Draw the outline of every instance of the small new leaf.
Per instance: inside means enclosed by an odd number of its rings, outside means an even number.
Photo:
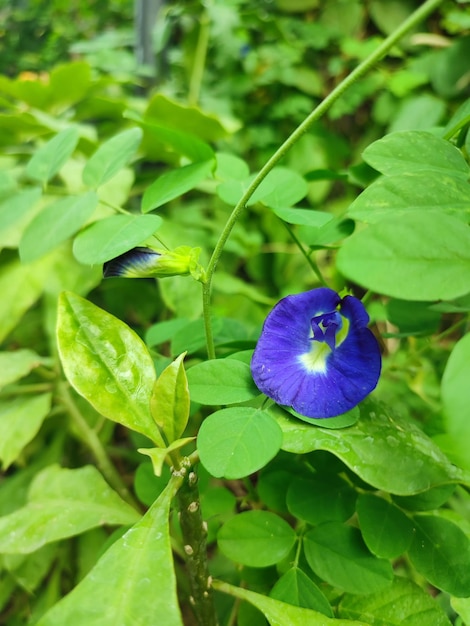
[[[195,439],[195,437],[187,437],[176,440],[166,448],[138,448],[139,453],[147,455],[151,460],[154,472],[156,476],[160,477],[162,474],[163,465],[168,455],[172,452],[183,447]]]
[[[187,353],[183,353],[172,363],[164,370],[154,384],[150,402],[151,413],[156,423],[165,437],[168,443],[172,443],[180,437],[186,427],[189,416],[190,399],[186,374],[184,369],[183,360]]]

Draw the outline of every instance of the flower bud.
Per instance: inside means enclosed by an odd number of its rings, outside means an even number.
[[[145,247],[136,247],[106,262],[103,267],[103,278],[115,277],[132,278],[154,277],[159,278],[181,275],[191,275],[197,280],[203,282],[205,276],[203,268],[198,263],[200,248],[192,248],[188,246],[181,246],[171,250],[157,250]]]

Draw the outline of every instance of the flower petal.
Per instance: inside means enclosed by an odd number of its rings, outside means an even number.
[[[161,255],[157,252],[149,248],[143,247],[136,247],[112,259],[104,264],[103,269],[103,274],[104,278],[117,277],[138,278],[151,276]]]
[[[381,368],[381,358],[378,343],[372,332],[367,327],[369,317],[362,303],[352,296],[347,296],[342,300],[336,292],[327,288],[320,288],[304,293],[286,297],[275,306],[267,317],[251,363],[252,375],[258,388],[277,403],[289,406],[302,415],[313,418],[332,417],[342,414],[354,407],[374,389],[378,381]],[[339,313],[349,321],[346,336],[334,347],[332,342],[320,342],[312,340],[312,317],[335,311],[339,307]]]

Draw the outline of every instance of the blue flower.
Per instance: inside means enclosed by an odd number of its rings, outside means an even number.
[[[279,404],[291,407],[301,415],[312,418],[325,418],[337,416],[351,409],[361,401],[376,387],[381,372],[381,357],[378,343],[372,332],[367,327],[369,317],[362,302],[351,295],[342,298],[334,291],[328,288],[319,288],[304,293],[288,296],[276,304],[266,319],[251,362],[251,371],[258,389]]]

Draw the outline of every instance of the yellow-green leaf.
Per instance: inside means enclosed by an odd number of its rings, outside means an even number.
[[[163,371],[154,385],[150,403],[150,408],[154,419],[169,443],[171,443],[180,437],[186,426],[189,416],[190,400],[187,379],[183,363],[185,353],[181,355]]]
[[[150,413],[150,399],[156,376],[152,359],[143,341],[123,322],[84,299],[70,292],[63,292],[59,299],[57,334],[59,351],[65,374],[77,392],[88,400],[98,412],[112,420],[147,436],[158,445],[165,446]]]

